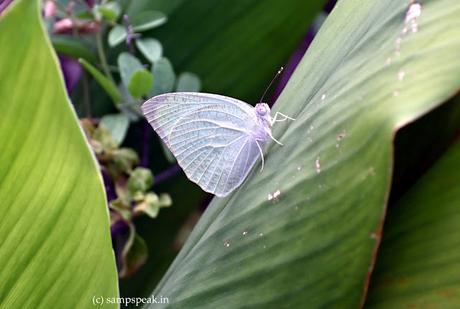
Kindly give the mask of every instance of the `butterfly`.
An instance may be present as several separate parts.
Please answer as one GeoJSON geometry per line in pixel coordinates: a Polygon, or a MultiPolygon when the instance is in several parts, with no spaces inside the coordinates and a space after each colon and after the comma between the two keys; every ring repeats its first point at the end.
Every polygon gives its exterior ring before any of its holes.
{"type": "Polygon", "coordinates": [[[197,184],[205,191],[220,197],[224,197],[241,185],[258,159],[262,158],[262,171],[264,164],[263,147],[270,139],[281,145],[283,145],[273,137],[271,128],[277,122],[295,119],[278,112],[272,118],[270,107],[265,103],[259,103],[254,107],[242,101],[229,97],[214,94],[190,92],[178,92],[159,95],[146,101],[141,107],[143,113],[147,120],[175,157],[189,179],[197,184]]]}

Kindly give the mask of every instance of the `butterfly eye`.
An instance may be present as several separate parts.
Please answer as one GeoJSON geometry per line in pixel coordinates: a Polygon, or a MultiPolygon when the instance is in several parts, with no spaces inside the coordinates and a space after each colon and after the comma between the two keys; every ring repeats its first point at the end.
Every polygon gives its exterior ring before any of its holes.
{"type": "Polygon", "coordinates": [[[256,109],[257,114],[261,116],[265,116],[267,114],[267,110],[265,106],[262,104],[257,104],[256,109]]]}

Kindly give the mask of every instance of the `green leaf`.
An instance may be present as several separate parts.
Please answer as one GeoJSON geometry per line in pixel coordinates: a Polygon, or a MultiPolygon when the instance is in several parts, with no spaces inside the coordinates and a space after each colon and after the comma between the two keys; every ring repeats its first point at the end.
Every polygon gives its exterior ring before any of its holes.
{"type": "Polygon", "coordinates": [[[116,2],[108,2],[103,4],[94,6],[93,11],[95,14],[97,20],[101,20],[103,18],[106,20],[110,22],[115,22],[118,18],[121,12],[121,10],[120,5],[116,2]]]}
{"type": "Polygon", "coordinates": [[[121,99],[121,95],[118,89],[114,83],[96,68],[84,59],[79,59],[79,61],[83,66],[94,78],[99,84],[106,92],[111,98],[114,103],[117,104],[119,103],[121,99]]]}
{"type": "Polygon", "coordinates": [[[131,75],[131,76],[128,87],[127,87],[131,95],[135,98],[140,98],[148,93],[152,87],[153,81],[153,77],[151,73],[147,70],[145,69],[141,69],[136,71],[131,75]]]}
{"type": "Polygon", "coordinates": [[[148,216],[152,218],[156,218],[158,215],[160,208],[160,204],[159,197],[154,193],[147,193],[145,196],[143,201],[134,208],[134,212],[139,212],[147,214],[148,216]]]}
{"type": "Polygon", "coordinates": [[[136,40],[136,45],[142,54],[152,63],[156,62],[157,61],[162,57],[163,49],[161,44],[158,40],[151,38],[142,38],[136,40]]]}
{"type": "Polygon", "coordinates": [[[152,173],[149,169],[140,167],[137,167],[131,174],[127,184],[127,186],[129,190],[132,194],[133,195],[137,192],[146,192],[153,184],[153,177],[152,173]]]}
{"type": "Polygon", "coordinates": [[[175,75],[174,70],[170,62],[167,58],[162,58],[155,62],[152,68],[152,73],[154,77],[155,81],[152,89],[149,95],[154,96],[161,94],[166,93],[173,91],[173,89],[175,82],[175,75]]]}
{"type": "Polygon", "coordinates": [[[169,194],[160,194],[159,201],[160,207],[170,207],[172,204],[172,200],[169,194]]]}
{"type": "Polygon", "coordinates": [[[120,25],[116,25],[109,31],[108,38],[108,42],[109,46],[113,47],[121,43],[126,40],[127,34],[127,32],[125,27],[120,25]]]}
{"type": "Polygon", "coordinates": [[[128,148],[121,148],[116,150],[115,150],[113,154],[114,156],[114,161],[117,167],[123,171],[127,172],[131,171],[134,165],[138,164],[139,160],[137,153],[132,149],[128,148]]]}
{"type": "Polygon", "coordinates": [[[82,58],[89,62],[96,62],[97,60],[93,51],[91,47],[86,44],[82,40],[76,39],[70,36],[60,35],[56,35],[51,37],[52,44],[57,53],[63,54],[71,57],[77,59],[82,58]]]}
{"type": "Polygon", "coordinates": [[[391,182],[394,133],[401,127],[433,109],[456,93],[460,87],[460,60],[458,53],[460,46],[459,2],[455,0],[428,0],[423,2],[421,15],[414,20],[405,22],[409,7],[408,3],[394,0],[369,1],[361,0],[341,0],[327,19],[275,105],[272,114],[279,110],[297,120],[276,123],[272,134],[283,143],[282,147],[271,141],[265,149],[265,169],[259,173],[260,162],[239,189],[226,198],[216,198],[207,209],[174,262],[154,292],[155,295],[169,295],[169,308],[270,307],[318,308],[359,307],[363,299],[378,243],[376,236],[380,234],[391,182]]]}
{"type": "MultiPolygon", "coordinates": [[[[4,77],[0,85],[1,108],[0,135],[0,227],[0,308],[72,308],[91,307],[93,297],[118,297],[117,274],[110,236],[109,219],[102,180],[97,168],[97,163],[89,148],[67,95],[57,59],[43,25],[38,1],[17,0],[0,18],[0,42],[2,49],[0,60],[0,75],[4,77]]],[[[105,304],[112,309],[117,305],[105,304]]]]}
{"type": "Polygon", "coordinates": [[[120,69],[120,73],[123,84],[128,89],[130,94],[135,98],[139,98],[144,95],[148,93],[151,88],[152,88],[153,78],[152,74],[144,68],[141,62],[135,57],[129,53],[123,51],[118,57],[118,65],[120,69]]]}
{"type": "Polygon", "coordinates": [[[133,27],[133,31],[138,31],[140,32],[159,27],[167,22],[167,16],[163,13],[159,11],[147,11],[141,12],[133,16],[129,16],[129,20],[133,27]]]}
{"type": "Polygon", "coordinates": [[[120,75],[123,84],[127,89],[131,80],[132,76],[136,71],[143,70],[144,68],[141,62],[134,56],[127,52],[124,52],[119,55],[117,60],[120,71],[120,75]]]}
{"type": "Polygon", "coordinates": [[[110,133],[117,146],[121,144],[125,138],[127,131],[129,127],[129,118],[124,114],[121,113],[117,114],[112,114],[106,115],[101,118],[100,124],[107,129],[110,133]]]}
{"type": "Polygon", "coordinates": [[[176,91],[181,92],[188,92],[186,91],[195,92],[199,92],[201,89],[201,82],[198,76],[195,74],[188,72],[184,72],[179,75],[177,83],[176,91]]]}
{"type": "Polygon", "coordinates": [[[460,142],[457,142],[427,174],[423,176],[411,190],[389,211],[383,239],[367,303],[367,308],[428,308],[432,307],[445,308],[456,308],[460,306],[460,300],[458,296],[460,292],[460,253],[458,227],[460,223],[460,192],[459,188],[460,180],[460,142]]]}
{"type": "Polygon", "coordinates": [[[254,104],[259,98],[280,66],[285,66],[293,52],[302,40],[313,20],[321,10],[325,1],[285,0],[267,0],[263,1],[243,0],[234,1],[228,0],[219,1],[201,0],[184,0],[182,1],[155,1],[148,6],[168,11],[168,23],[154,32],[155,36],[162,42],[165,52],[177,71],[188,71],[196,73],[202,80],[204,91],[232,96],[254,104]]]}
{"type": "Polygon", "coordinates": [[[141,212],[147,214],[150,218],[155,218],[158,216],[160,209],[164,207],[168,207],[172,205],[171,197],[167,194],[162,194],[158,197],[155,193],[147,193],[144,197],[143,201],[137,205],[134,209],[135,212],[141,212]]]}

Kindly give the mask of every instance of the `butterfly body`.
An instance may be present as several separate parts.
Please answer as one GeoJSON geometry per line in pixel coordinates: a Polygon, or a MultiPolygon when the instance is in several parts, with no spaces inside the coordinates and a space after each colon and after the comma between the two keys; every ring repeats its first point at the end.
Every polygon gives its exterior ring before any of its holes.
{"type": "Polygon", "coordinates": [[[253,166],[263,154],[262,149],[269,139],[273,139],[271,128],[276,119],[272,119],[269,106],[264,103],[260,103],[253,107],[246,103],[232,98],[213,94],[185,92],[179,92],[160,95],[152,98],[144,103],[141,108],[145,116],[153,128],[169,148],[188,177],[206,191],[219,196],[226,196],[241,184],[247,176],[253,166]]]}

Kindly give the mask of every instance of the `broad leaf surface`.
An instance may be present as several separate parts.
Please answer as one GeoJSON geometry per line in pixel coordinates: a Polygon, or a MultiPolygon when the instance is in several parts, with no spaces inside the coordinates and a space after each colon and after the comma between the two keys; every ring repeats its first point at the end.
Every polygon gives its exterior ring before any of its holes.
{"type": "Polygon", "coordinates": [[[376,266],[366,307],[371,308],[460,308],[460,237],[457,230],[460,225],[460,192],[459,188],[460,180],[460,142],[458,142],[443,157],[391,210],[388,217],[383,239],[376,266]]]}
{"type": "Polygon", "coordinates": [[[429,0],[421,2],[421,15],[406,22],[410,2],[395,0],[370,1],[358,0],[341,0],[328,18],[273,109],[296,118],[294,122],[277,123],[273,135],[284,143],[283,148],[273,143],[266,148],[265,169],[261,174],[257,165],[242,187],[227,198],[214,200],[201,219],[184,247],[153,294],[169,296],[169,306],[175,308],[306,307],[358,307],[363,301],[384,218],[392,171],[392,140],[397,129],[434,108],[454,94],[460,88],[460,59],[457,54],[460,49],[460,3],[455,0],[429,0]]]}
{"type": "Polygon", "coordinates": [[[0,19],[0,42],[2,49],[0,60],[0,74],[3,78],[0,84],[0,196],[0,308],[88,308],[93,306],[92,297],[117,297],[117,275],[110,237],[108,215],[103,186],[96,164],[67,96],[57,60],[40,20],[39,1],[17,0],[0,19]]]}

